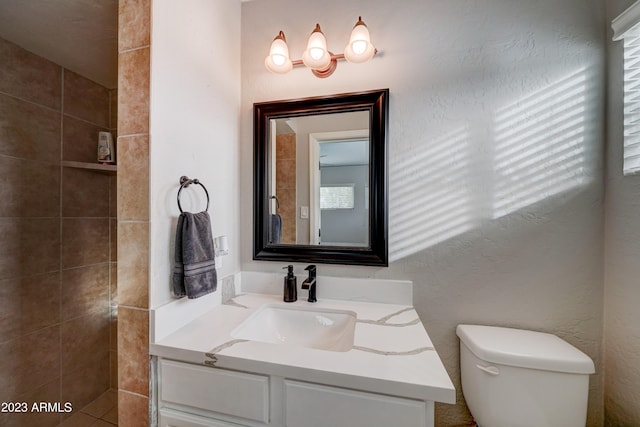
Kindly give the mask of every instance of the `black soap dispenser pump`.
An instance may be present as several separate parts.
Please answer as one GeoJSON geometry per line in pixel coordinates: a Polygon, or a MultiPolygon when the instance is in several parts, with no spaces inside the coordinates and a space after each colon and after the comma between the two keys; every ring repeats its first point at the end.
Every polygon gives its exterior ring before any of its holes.
{"type": "Polygon", "coordinates": [[[282,267],[288,269],[288,273],[284,278],[284,283],[283,302],[293,302],[297,301],[297,279],[293,271],[293,265],[289,265],[288,267],[282,267]]]}

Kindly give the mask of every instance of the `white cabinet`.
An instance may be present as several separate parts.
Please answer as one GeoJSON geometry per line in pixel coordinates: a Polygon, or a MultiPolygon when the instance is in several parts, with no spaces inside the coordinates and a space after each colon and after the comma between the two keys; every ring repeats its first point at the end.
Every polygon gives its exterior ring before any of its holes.
{"type": "Polygon", "coordinates": [[[239,426],[260,427],[387,427],[391,426],[414,427],[432,427],[434,419],[434,403],[417,400],[306,382],[295,379],[234,371],[160,359],[158,401],[160,427],[235,427],[239,426]]]}
{"type": "Polygon", "coordinates": [[[427,417],[433,409],[433,403],[429,405],[423,401],[388,396],[289,380],[285,380],[285,423],[287,427],[316,427],[339,426],[362,427],[417,426],[427,426],[427,417]]]}
{"type": "Polygon", "coordinates": [[[159,418],[159,427],[239,427],[239,424],[233,424],[209,418],[197,416],[185,413],[181,413],[174,411],[164,409],[160,411],[159,418]]]}
{"type": "Polygon", "coordinates": [[[269,376],[212,368],[162,359],[160,363],[160,385],[159,396],[162,407],[182,409],[190,407],[196,410],[215,412],[221,415],[267,424],[269,420],[269,376]]]}

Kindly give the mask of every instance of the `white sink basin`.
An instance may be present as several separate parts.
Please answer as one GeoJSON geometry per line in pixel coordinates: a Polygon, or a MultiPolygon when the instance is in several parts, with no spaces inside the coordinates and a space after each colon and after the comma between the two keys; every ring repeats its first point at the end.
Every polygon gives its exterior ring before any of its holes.
{"type": "Polygon", "coordinates": [[[353,346],[354,334],[356,319],[356,312],[346,311],[274,304],[269,304],[261,307],[241,324],[230,333],[234,338],[254,341],[292,345],[324,350],[343,352],[350,350],[353,346]]]}

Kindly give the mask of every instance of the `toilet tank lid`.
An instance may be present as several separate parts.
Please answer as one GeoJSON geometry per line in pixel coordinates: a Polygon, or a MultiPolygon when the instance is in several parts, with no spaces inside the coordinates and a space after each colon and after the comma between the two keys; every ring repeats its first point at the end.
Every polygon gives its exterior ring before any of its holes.
{"type": "Polygon", "coordinates": [[[456,331],[458,337],[477,357],[488,362],[512,366],[568,373],[585,374],[595,374],[594,362],[586,354],[555,335],[541,332],[501,327],[474,325],[458,325],[456,331]]]}

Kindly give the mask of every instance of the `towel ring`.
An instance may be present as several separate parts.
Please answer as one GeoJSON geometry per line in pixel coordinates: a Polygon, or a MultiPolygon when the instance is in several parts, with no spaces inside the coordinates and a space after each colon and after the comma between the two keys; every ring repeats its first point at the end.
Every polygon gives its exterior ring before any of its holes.
{"type": "Polygon", "coordinates": [[[191,179],[186,176],[182,176],[180,179],[180,188],[177,195],[177,202],[180,212],[183,213],[180,201],[180,195],[182,190],[192,184],[196,184],[200,185],[203,189],[206,195],[207,199],[207,203],[205,211],[208,211],[210,199],[209,194],[205,186],[197,179],[191,179]]]}
{"type": "Polygon", "coordinates": [[[280,208],[279,198],[278,200],[277,196],[274,195],[269,198],[271,199],[275,199],[276,203],[276,208],[278,212],[280,208]]]}

